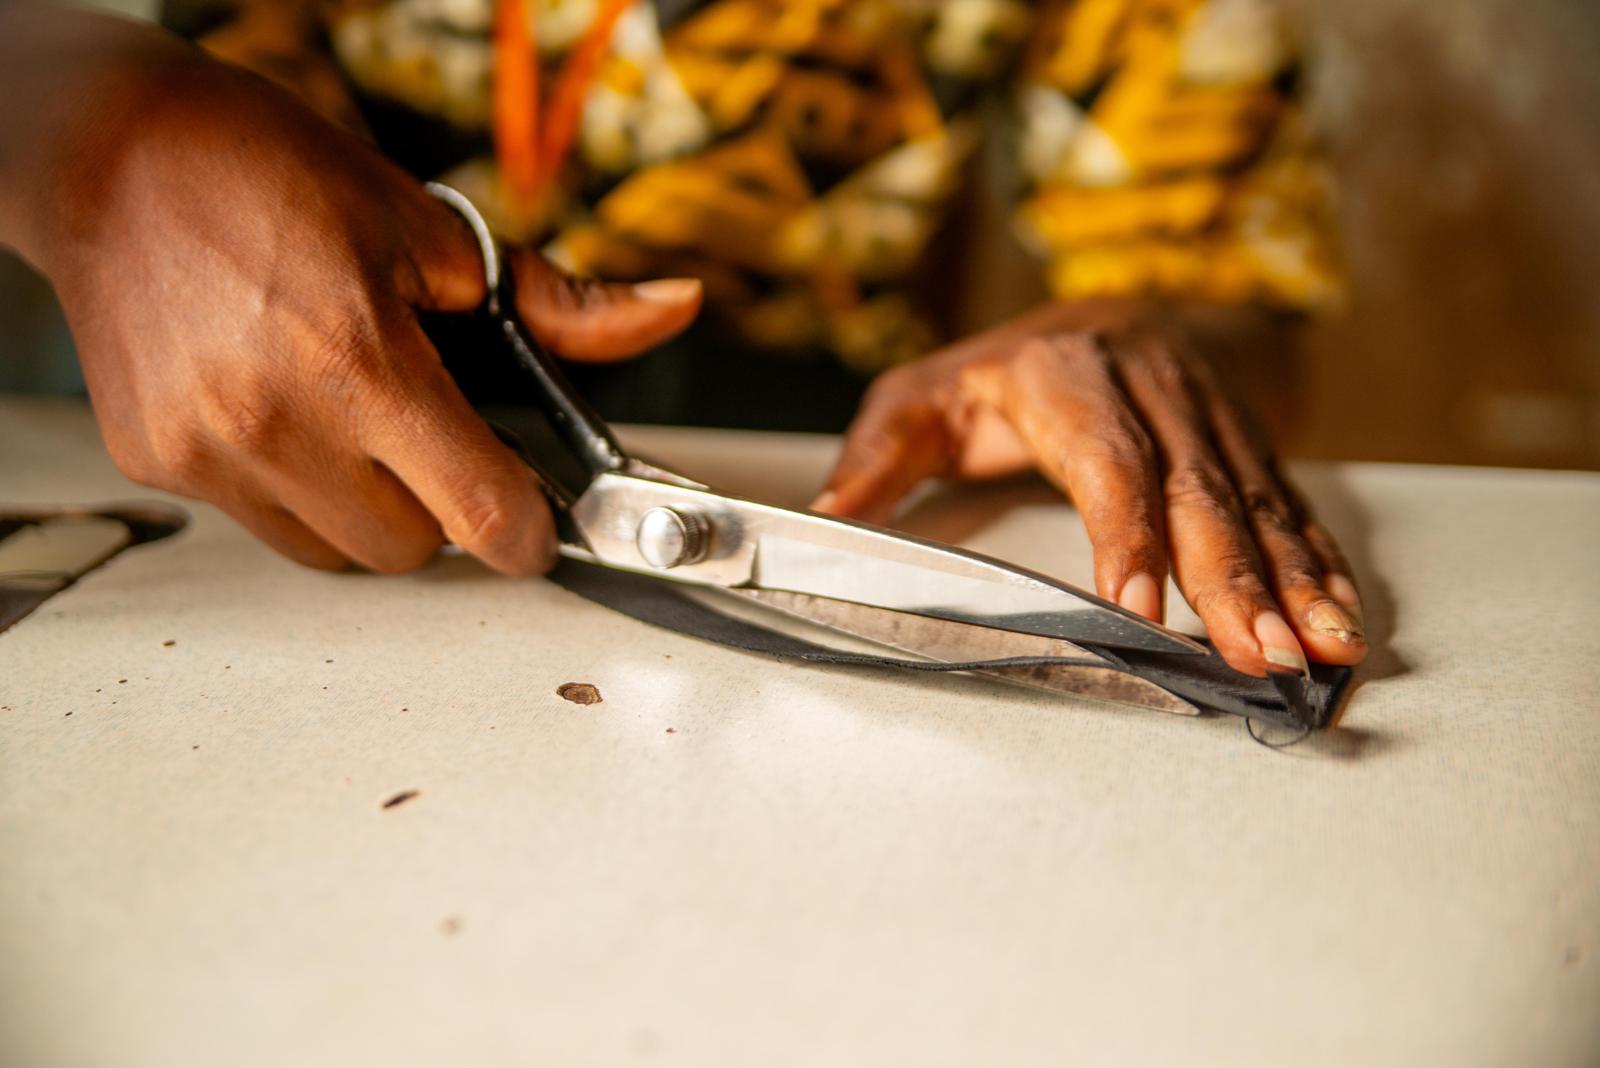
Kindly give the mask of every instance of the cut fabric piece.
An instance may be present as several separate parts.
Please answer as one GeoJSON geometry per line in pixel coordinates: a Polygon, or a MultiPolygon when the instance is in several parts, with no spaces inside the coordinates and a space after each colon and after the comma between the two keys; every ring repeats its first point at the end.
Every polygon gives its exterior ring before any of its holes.
{"type": "MultiPolygon", "coordinates": [[[[686,596],[670,581],[565,559],[550,577],[558,584],[590,601],[646,623],[723,646],[808,663],[929,672],[957,672],[1089,662],[1070,658],[1022,657],[949,663],[841,651],[732,617],[686,596]]],[[[1349,686],[1350,668],[1316,664],[1308,681],[1292,677],[1255,678],[1235,671],[1218,656],[1171,656],[1083,644],[1121,670],[1146,679],[1204,709],[1311,731],[1327,726],[1349,686]]]]}
{"type": "Polygon", "coordinates": [[[185,528],[189,515],[175,506],[160,501],[135,501],[96,506],[67,506],[56,508],[11,508],[0,505],[0,633],[21,620],[49,599],[126,549],[168,537],[185,528]]]}

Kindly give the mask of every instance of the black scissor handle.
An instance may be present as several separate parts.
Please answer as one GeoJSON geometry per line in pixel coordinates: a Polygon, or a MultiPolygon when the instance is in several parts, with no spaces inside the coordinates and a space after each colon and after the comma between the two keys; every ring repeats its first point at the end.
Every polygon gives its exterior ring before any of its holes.
{"type": "Polygon", "coordinates": [[[456,210],[473,230],[483,257],[488,295],[484,305],[468,315],[422,315],[422,325],[435,344],[446,367],[475,408],[492,423],[505,441],[507,430],[522,443],[521,455],[541,476],[560,505],[571,506],[599,475],[622,469],[627,459],[603,418],[574,390],[550,353],[535,340],[516,312],[514,281],[504,269],[498,246],[474,204],[459,191],[439,183],[428,183],[427,191],[456,210]],[[528,419],[530,407],[541,419],[528,419]]]}
{"type": "MultiPolygon", "coordinates": [[[[549,352],[532,337],[514,310],[491,312],[505,347],[534,386],[534,401],[562,444],[588,476],[584,481],[583,488],[601,474],[619,470],[626,464],[626,457],[603,418],[576,392],[549,352]]],[[[508,293],[501,307],[514,307],[508,293]]],[[[510,287],[509,276],[505,276],[501,286],[510,287]]]]}

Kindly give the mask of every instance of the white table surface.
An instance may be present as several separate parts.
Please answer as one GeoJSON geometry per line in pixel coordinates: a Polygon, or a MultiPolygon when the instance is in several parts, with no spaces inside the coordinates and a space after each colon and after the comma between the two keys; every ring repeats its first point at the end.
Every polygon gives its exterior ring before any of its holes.
{"type": "MultiPolygon", "coordinates": [[[[460,559],[402,578],[311,573],[277,559],[207,507],[181,537],[123,555],[0,636],[0,1065],[40,1068],[300,1065],[1593,1065],[1600,1062],[1600,478],[1591,475],[1356,465],[1296,469],[1364,571],[1374,654],[1338,730],[1283,754],[1252,745],[1236,719],[1127,711],[966,679],[920,679],[794,666],[708,646],[623,619],[539,580],[503,581],[460,559]],[[604,703],[578,707],[553,693],[569,680],[598,685],[604,703]],[[386,811],[381,802],[408,788],[420,795],[386,811]]],[[[80,405],[0,398],[0,501],[16,504],[153,497],[118,477],[80,405]]],[[[1075,514],[1037,486],[1016,484],[935,496],[905,524],[1082,582],[1091,572],[1075,514]]],[[[824,438],[651,430],[630,437],[692,474],[785,504],[805,501],[835,448],[824,438]]]]}

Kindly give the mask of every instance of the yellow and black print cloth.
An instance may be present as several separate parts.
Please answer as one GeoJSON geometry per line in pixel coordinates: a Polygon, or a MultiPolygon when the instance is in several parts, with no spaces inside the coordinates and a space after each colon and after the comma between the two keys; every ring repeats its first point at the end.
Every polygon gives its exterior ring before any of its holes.
{"type": "MultiPolygon", "coordinates": [[[[1310,309],[1335,295],[1323,178],[1304,146],[1292,99],[1296,56],[1276,0],[707,0],[299,0],[246,0],[234,21],[207,41],[224,54],[286,66],[287,43],[308,26],[363,98],[428,119],[460,148],[426,169],[472,194],[509,238],[538,241],[553,259],[575,272],[625,280],[688,274],[705,280],[710,308],[752,342],[773,346],[826,346],[854,367],[869,371],[914,356],[933,341],[902,282],[929,242],[981,136],[1005,136],[1025,191],[1014,214],[1019,235],[1039,256],[1059,297],[1149,294],[1310,309]],[[1004,130],[993,128],[996,93],[1006,103],[1004,130]]],[[[276,75],[314,94],[308,66],[276,75]]]]}

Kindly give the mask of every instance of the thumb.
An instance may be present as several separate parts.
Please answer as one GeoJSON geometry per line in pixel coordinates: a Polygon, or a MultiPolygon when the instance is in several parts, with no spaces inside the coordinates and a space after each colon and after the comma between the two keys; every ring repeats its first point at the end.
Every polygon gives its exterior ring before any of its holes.
{"type": "Polygon", "coordinates": [[[696,278],[670,278],[636,284],[603,282],[576,278],[556,268],[535,251],[522,247],[511,254],[518,310],[535,338],[564,358],[604,363],[633,356],[679,333],[693,321],[701,306],[704,288],[696,278]]]}

